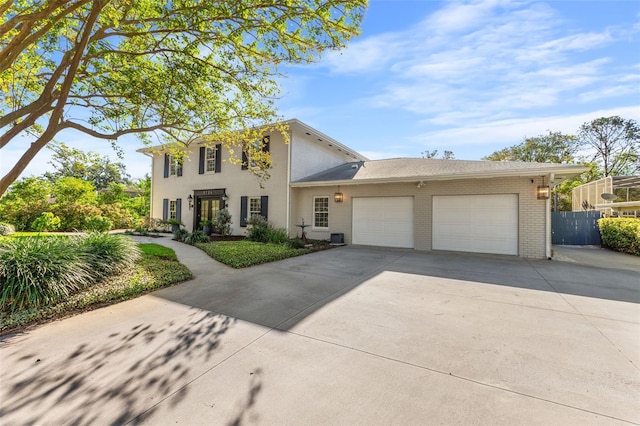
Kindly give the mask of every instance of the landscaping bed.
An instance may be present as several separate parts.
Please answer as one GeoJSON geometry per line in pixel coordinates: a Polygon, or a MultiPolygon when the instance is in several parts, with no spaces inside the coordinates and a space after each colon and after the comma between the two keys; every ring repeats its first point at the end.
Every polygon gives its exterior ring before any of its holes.
{"type": "Polygon", "coordinates": [[[137,297],[150,291],[175,284],[192,278],[192,274],[185,266],[178,262],[175,253],[169,248],[155,244],[137,244],[140,254],[135,263],[113,275],[107,276],[98,282],[79,289],[64,296],[53,298],[49,301],[45,300],[37,304],[30,304],[17,308],[11,309],[9,305],[3,305],[0,311],[0,335],[19,331],[26,327],[51,321],[137,297]]]}

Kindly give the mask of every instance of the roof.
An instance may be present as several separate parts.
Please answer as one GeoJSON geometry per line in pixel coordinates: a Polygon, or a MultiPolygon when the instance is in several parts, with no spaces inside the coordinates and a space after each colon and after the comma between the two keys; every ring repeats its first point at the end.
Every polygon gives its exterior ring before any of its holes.
{"type": "Polygon", "coordinates": [[[589,169],[581,165],[546,163],[479,161],[415,158],[395,158],[382,160],[350,162],[304,178],[292,183],[292,186],[320,186],[324,184],[339,184],[343,185],[384,182],[401,182],[429,180],[441,180],[521,176],[546,176],[553,173],[556,181],[566,179],[581,174],[589,169]]]}
{"type": "MultiPolygon", "coordinates": [[[[327,135],[299,120],[294,118],[281,122],[292,128],[294,128],[312,138],[314,142],[327,146],[328,148],[342,153],[356,160],[368,160],[368,158],[354,150],[344,145],[327,135]]],[[[137,152],[145,154],[151,154],[154,152],[160,151],[165,145],[155,145],[157,146],[146,147],[138,149],[137,152]]],[[[195,140],[195,144],[203,144],[203,139],[195,140]]]]}

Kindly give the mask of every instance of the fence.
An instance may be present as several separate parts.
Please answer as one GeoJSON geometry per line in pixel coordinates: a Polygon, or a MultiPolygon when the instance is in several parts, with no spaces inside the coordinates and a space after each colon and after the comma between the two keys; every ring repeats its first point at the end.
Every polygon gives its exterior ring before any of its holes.
{"type": "Polygon", "coordinates": [[[552,244],[563,245],[601,245],[601,240],[597,222],[601,215],[599,211],[592,210],[590,211],[564,212],[552,212],[552,244]]]}

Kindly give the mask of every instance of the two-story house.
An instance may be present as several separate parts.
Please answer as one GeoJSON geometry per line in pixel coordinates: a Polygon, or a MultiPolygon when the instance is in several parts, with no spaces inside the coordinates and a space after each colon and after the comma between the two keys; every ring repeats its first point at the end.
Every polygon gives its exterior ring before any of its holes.
{"type": "Polygon", "coordinates": [[[300,235],[299,225],[304,219],[309,238],[328,239],[332,233],[343,234],[346,244],[407,248],[422,250],[444,250],[504,254],[535,258],[550,257],[551,238],[549,186],[586,171],[582,166],[557,164],[450,160],[415,158],[398,158],[371,161],[339,142],[298,120],[288,120],[289,144],[278,132],[264,135],[264,148],[269,150],[271,158],[270,178],[262,185],[248,169],[251,165],[245,157],[242,164],[231,164],[227,153],[220,145],[209,147],[194,144],[182,164],[158,149],[141,149],[152,157],[152,217],[181,220],[188,230],[197,229],[202,219],[211,219],[219,209],[227,208],[233,217],[232,234],[244,234],[249,216],[261,215],[278,227],[286,228],[291,236],[300,235]]]}

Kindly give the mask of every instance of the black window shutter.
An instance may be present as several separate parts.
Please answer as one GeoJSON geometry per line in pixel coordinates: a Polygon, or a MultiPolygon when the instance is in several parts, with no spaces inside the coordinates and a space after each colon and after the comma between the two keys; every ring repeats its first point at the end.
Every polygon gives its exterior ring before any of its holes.
{"type": "Polygon", "coordinates": [[[207,147],[200,147],[199,150],[199,174],[204,174],[205,168],[206,148],[207,147]]]}
{"type": "Polygon", "coordinates": [[[179,198],[177,199],[176,200],[176,219],[179,221],[181,221],[181,199],[179,198]]]}
{"type": "Polygon", "coordinates": [[[221,144],[217,144],[215,148],[216,152],[215,163],[215,172],[220,174],[221,170],[221,165],[222,149],[221,144]]]}
{"type": "Polygon", "coordinates": [[[242,227],[246,227],[247,225],[246,221],[248,208],[247,209],[248,197],[246,196],[241,196],[240,222],[240,226],[242,227]]]}
{"type": "Polygon", "coordinates": [[[169,199],[163,199],[163,208],[162,219],[167,221],[168,217],[169,199]]]}
{"type": "Polygon", "coordinates": [[[246,153],[243,149],[242,156],[242,164],[241,169],[243,170],[247,170],[248,168],[248,158],[246,153]]]}
{"type": "Polygon", "coordinates": [[[263,149],[262,147],[263,152],[270,152],[270,136],[265,136],[263,139],[263,149]]]}
{"type": "Polygon", "coordinates": [[[262,216],[266,219],[268,219],[268,196],[261,196],[261,216],[262,216]]]}
{"type": "Polygon", "coordinates": [[[177,176],[182,176],[183,172],[183,166],[182,162],[180,162],[178,163],[177,176]]]}
{"type": "Polygon", "coordinates": [[[169,156],[168,154],[164,154],[164,178],[167,178],[169,175],[169,156]]]}

